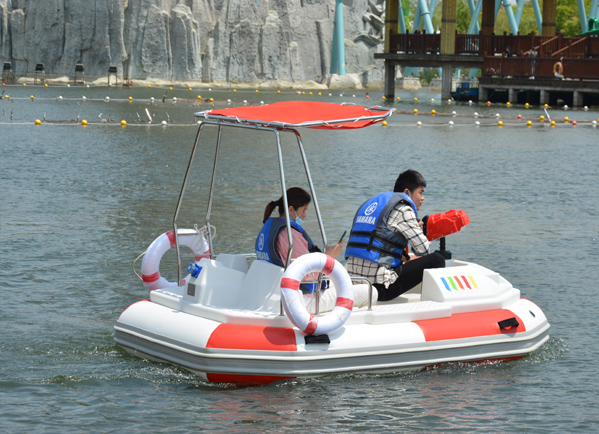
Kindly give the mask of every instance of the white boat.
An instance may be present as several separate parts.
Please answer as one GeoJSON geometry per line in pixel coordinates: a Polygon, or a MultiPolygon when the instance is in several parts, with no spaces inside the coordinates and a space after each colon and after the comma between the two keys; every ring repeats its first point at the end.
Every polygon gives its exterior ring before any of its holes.
{"type": "MultiPolygon", "coordinates": [[[[549,323],[542,310],[496,272],[476,264],[448,258],[446,268],[425,270],[422,284],[394,300],[361,307],[353,306],[353,285],[343,266],[324,254],[316,253],[302,256],[285,269],[246,254],[214,253],[210,217],[222,131],[228,127],[273,132],[277,143],[282,193],[286,191],[280,134],[293,134],[297,139],[306,171],[324,246],[327,241],[301,138],[297,130],[301,127],[327,129],[365,127],[382,121],[392,114],[392,109],[314,102],[285,102],[256,107],[217,109],[195,113],[201,121],[175,212],[173,229],[150,245],[142,265],[142,276],[151,298],[133,304],[122,313],[115,326],[115,341],[122,348],[141,357],[175,364],[200,375],[208,381],[242,384],[264,384],[280,380],[345,373],[388,373],[451,362],[473,362],[521,358],[537,349],[548,340],[549,323]],[[196,152],[205,127],[218,128],[214,168],[210,189],[206,226],[201,229],[178,229],[177,220],[196,152]],[[311,315],[305,311],[299,291],[292,287],[309,271],[322,271],[337,293],[337,304],[332,312],[311,315]],[[178,282],[171,283],[162,278],[158,269],[162,254],[172,246],[177,250],[178,282]],[[188,276],[182,277],[180,244],[191,248],[194,257],[188,276]]],[[[364,282],[357,285],[371,285],[363,279],[353,279],[364,282]]],[[[355,198],[358,205],[364,198],[355,198]]]]}

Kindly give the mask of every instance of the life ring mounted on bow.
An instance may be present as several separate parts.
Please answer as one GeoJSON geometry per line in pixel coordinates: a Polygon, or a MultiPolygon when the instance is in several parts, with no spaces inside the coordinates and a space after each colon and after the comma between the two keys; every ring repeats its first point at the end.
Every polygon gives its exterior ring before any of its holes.
{"type": "Polygon", "coordinates": [[[307,335],[319,335],[331,333],[339,329],[347,320],[352,311],[354,303],[354,292],[352,282],[345,268],[333,258],[323,253],[311,253],[298,258],[286,269],[281,281],[281,286],[283,306],[292,323],[307,335]],[[314,272],[321,272],[330,278],[337,292],[336,304],[332,311],[322,316],[314,316],[308,313],[305,306],[303,295],[300,289],[300,284],[304,276],[314,272]]]}
{"type": "Polygon", "coordinates": [[[554,74],[557,74],[562,75],[563,73],[563,67],[562,63],[558,61],[558,62],[555,63],[553,69],[554,74]]]}
{"type": "MultiPolygon", "coordinates": [[[[175,246],[175,238],[174,229],[161,235],[153,241],[146,251],[142,262],[141,271],[141,278],[146,289],[149,291],[179,285],[175,282],[170,282],[165,278],[161,276],[159,270],[161,259],[166,252],[175,246]]],[[[204,257],[209,257],[209,246],[205,238],[206,227],[199,229],[178,229],[178,241],[180,246],[185,246],[192,250],[197,262],[204,257]]]]}

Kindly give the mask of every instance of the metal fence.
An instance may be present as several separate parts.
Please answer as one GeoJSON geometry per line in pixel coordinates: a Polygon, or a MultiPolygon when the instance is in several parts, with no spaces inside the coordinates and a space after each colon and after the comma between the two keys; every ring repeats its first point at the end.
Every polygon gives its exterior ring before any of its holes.
{"type": "MultiPolygon", "coordinates": [[[[599,56],[599,37],[591,36],[576,38],[567,38],[560,35],[552,36],[540,36],[533,33],[526,35],[509,35],[505,33],[501,35],[485,35],[481,34],[475,35],[459,34],[456,31],[455,48],[455,54],[484,55],[504,54],[509,50],[515,56],[527,55],[534,46],[539,56],[551,57],[590,57],[599,56]]],[[[440,34],[411,33],[399,34],[391,32],[390,37],[390,53],[396,53],[401,52],[409,54],[439,53],[441,42],[440,34]]]]}
{"type": "Polygon", "coordinates": [[[483,66],[483,76],[488,77],[497,77],[504,78],[508,77],[521,78],[562,78],[560,77],[583,80],[599,80],[599,58],[562,58],[560,63],[559,59],[546,57],[539,57],[535,58],[523,57],[485,56],[483,66]],[[560,74],[558,62],[562,65],[560,74]]]}

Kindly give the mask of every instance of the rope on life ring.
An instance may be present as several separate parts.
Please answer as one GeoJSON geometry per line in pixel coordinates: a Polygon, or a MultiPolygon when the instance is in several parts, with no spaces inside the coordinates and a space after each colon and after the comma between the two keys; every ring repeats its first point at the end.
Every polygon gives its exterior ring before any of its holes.
{"type": "Polygon", "coordinates": [[[560,76],[563,72],[563,66],[561,62],[556,62],[554,65],[553,70],[554,74],[560,74],[560,76]]]}
{"type": "MultiPolygon", "coordinates": [[[[145,253],[141,266],[142,280],[145,287],[148,291],[179,285],[175,282],[170,282],[165,278],[161,276],[159,270],[161,259],[166,252],[175,246],[175,240],[174,229],[161,235],[152,242],[145,253]]],[[[209,256],[209,246],[204,236],[205,232],[205,227],[198,229],[178,229],[178,240],[180,246],[185,246],[191,249],[195,256],[195,260],[198,261],[203,257],[209,256]]]]}
{"type": "Polygon", "coordinates": [[[311,253],[298,258],[286,269],[281,281],[281,286],[283,306],[292,323],[307,335],[318,335],[331,333],[342,327],[349,317],[352,311],[354,303],[354,292],[352,282],[345,268],[333,258],[323,253],[311,253]],[[300,289],[300,284],[304,276],[314,272],[321,272],[330,277],[337,292],[336,304],[332,311],[322,316],[314,316],[308,313],[305,306],[303,295],[300,289]]]}

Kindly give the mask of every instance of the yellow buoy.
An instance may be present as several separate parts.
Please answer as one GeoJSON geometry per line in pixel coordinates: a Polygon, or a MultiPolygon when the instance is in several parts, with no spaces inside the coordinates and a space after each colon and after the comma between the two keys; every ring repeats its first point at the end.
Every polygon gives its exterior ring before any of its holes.
{"type": "Polygon", "coordinates": [[[507,107],[509,108],[511,105],[512,104],[508,101],[506,104],[507,107]]]}
{"type": "Polygon", "coordinates": [[[121,124],[122,127],[126,127],[127,123],[125,120],[121,120],[120,124],[121,124]]]}
{"type": "Polygon", "coordinates": [[[130,95],[128,98],[129,102],[132,102],[133,100],[133,99],[130,95]]]}
{"type": "Polygon", "coordinates": [[[545,119],[544,115],[541,115],[539,119],[541,121],[539,122],[544,122],[545,120],[545,119]]]}
{"type": "Polygon", "coordinates": [[[418,98],[416,96],[414,99],[414,102],[418,102],[418,98]]]}
{"type": "Polygon", "coordinates": [[[384,96],[381,97],[383,98],[381,99],[386,100],[386,97],[384,96]]]}
{"type": "Polygon", "coordinates": [[[527,103],[529,102],[525,103],[525,108],[528,109],[529,107],[529,103],[527,103]]]}
{"type": "Polygon", "coordinates": [[[387,125],[387,121],[383,121],[382,124],[382,126],[386,127],[387,125]]]}
{"type": "Polygon", "coordinates": [[[436,110],[432,109],[434,110],[431,110],[431,115],[434,116],[436,115],[436,110]]]}
{"type": "Polygon", "coordinates": [[[319,91],[318,96],[321,96],[321,92],[320,93],[319,91]]]}
{"type": "Polygon", "coordinates": [[[5,99],[9,99],[9,95],[5,95],[4,97],[5,99]]]}
{"type": "Polygon", "coordinates": [[[545,103],[544,106],[545,110],[546,109],[549,107],[547,103],[545,103]]]}
{"type": "Polygon", "coordinates": [[[82,126],[87,126],[88,123],[87,120],[82,120],[81,123],[82,126]]]}
{"type": "Polygon", "coordinates": [[[568,117],[564,117],[564,123],[568,123],[569,122],[569,118],[568,117]]]}
{"type": "Polygon", "coordinates": [[[254,91],[257,93],[259,93],[259,90],[257,89],[254,91]]]}
{"type": "Polygon", "coordinates": [[[530,121],[527,121],[527,127],[529,127],[529,129],[532,125],[532,121],[528,120],[530,121]]]}
{"type": "Polygon", "coordinates": [[[169,89],[171,92],[173,90],[172,86],[170,86],[169,89]]]}
{"type": "Polygon", "coordinates": [[[34,98],[34,95],[31,95],[30,98],[32,100],[34,100],[35,96],[34,98]]]}
{"type": "Polygon", "coordinates": [[[23,83],[23,87],[26,87],[26,83],[23,83]]]}
{"type": "Polygon", "coordinates": [[[148,88],[151,88],[151,84],[148,84],[148,88]]]}
{"type": "Polygon", "coordinates": [[[41,125],[41,120],[37,119],[35,121],[35,125],[41,125]]]}
{"type": "Polygon", "coordinates": [[[503,125],[503,121],[499,120],[497,124],[498,124],[498,127],[502,127],[503,125]]]}
{"type": "Polygon", "coordinates": [[[214,99],[212,98],[210,98],[210,102],[213,103],[214,101],[214,99]]]}
{"type": "Polygon", "coordinates": [[[417,115],[418,113],[418,109],[414,109],[413,111],[414,115],[417,115]]]}
{"type": "Polygon", "coordinates": [[[279,94],[282,92],[279,90],[276,92],[279,94]]]}
{"type": "Polygon", "coordinates": [[[395,99],[398,101],[400,101],[400,97],[399,96],[395,99]]]}
{"type": "Polygon", "coordinates": [[[556,124],[555,121],[552,120],[551,123],[551,127],[555,127],[556,124]]]}
{"type": "Polygon", "coordinates": [[[312,95],[312,92],[310,90],[309,95],[312,95]]]}
{"type": "Polygon", "coordinates": [[[237,92],[236,89],[233,89],[233,92],[237,92]]]}
{"type": "Polygon", "coordinates": [[[198,95],[197,98],[199,100],[201,100],[201,95],[198,95]]]}
{"type": "Polygon", "coordinates": [[[194,90],[190,87],[187,89],[190,91],[194,90]]]}
{"type": "Polygon", "coordinates": [[[46,82],[45,87],[48,87],[48,84],[46,82]]]}
{"type": "Polygon", "coordinates": [[[302,91],[301,94],[304,95],[305,95],[305,91],[302,91]]]}

